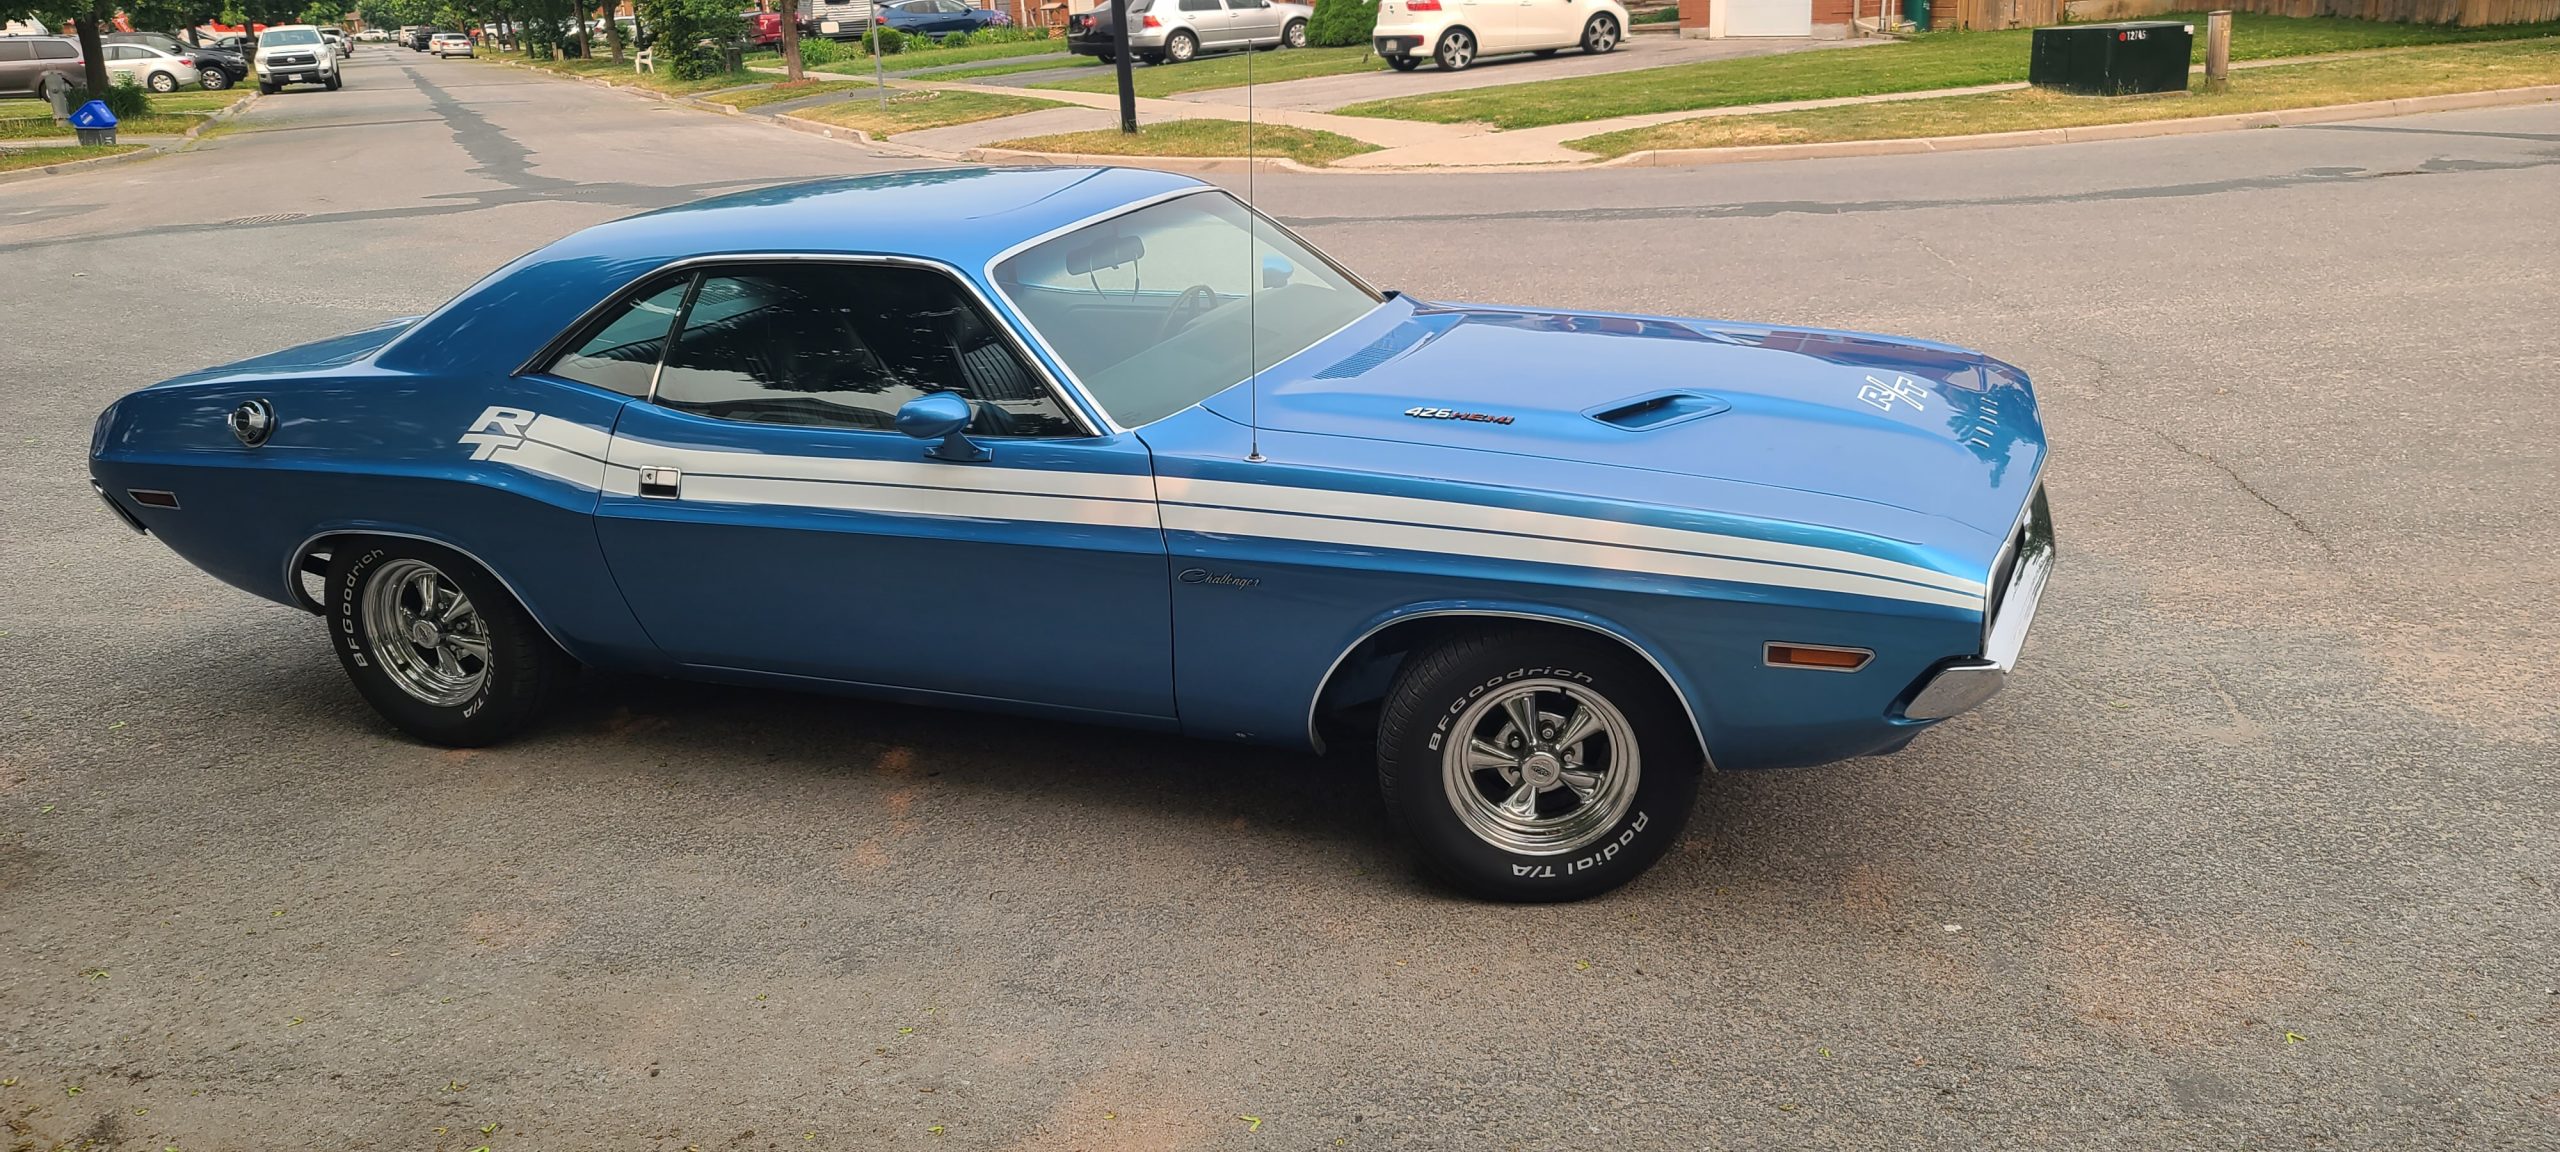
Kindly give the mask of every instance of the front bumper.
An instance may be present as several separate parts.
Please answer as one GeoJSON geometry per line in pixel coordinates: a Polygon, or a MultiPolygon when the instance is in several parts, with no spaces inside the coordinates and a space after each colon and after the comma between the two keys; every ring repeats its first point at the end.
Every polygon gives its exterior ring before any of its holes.
{"type": "Polygon", "coordinates": [[[2054,534],[2045,490],[2039,485],[2024,512],[2008,550],[1994,571],[2006,566],[2010,573],[1986,627],[1982,656],[1946,662],[1924,679],[1901,712],[1907,720],[1932,720],[1950,717],[1979,706],[2004,689],[2017,662],[2053,566],[2055,555],[2054,534]]]}

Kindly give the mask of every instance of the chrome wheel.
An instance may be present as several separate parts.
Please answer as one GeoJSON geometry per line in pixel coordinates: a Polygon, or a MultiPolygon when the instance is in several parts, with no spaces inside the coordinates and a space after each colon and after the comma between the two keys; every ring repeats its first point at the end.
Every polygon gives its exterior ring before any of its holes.
{"type": "Polygon", "coordinates": [[[1445,33],[1437,54],[1438,62],[1443,69],[1453,71],[1463,69],[1471,63],[1476,53],[1476,47],[1470,34],[1462,29],[1454,29],[1445,33]]]}
{"type": "Polygon", "coordinates": [[[155,72],[148,77],[147,84],[151,91],[159,93],[173,92],[178,87],[173,75],[165,72],[155,72]]]}
{"type": "Polygon", "coordinates": [[[1307,46],[1306,24],[1302,22],[1293,22],[1288,25],[1284,34],[1284,45],[1292,49],[1300,49],[1307,46]]]}
{"type": "Polygon", "coordinates": [[[387,561],[366,584],[361,605],[361,623],[386,676],[412,698],[436,707],[455,707],[475,697],[488,678],[491,647],[486,623],[457,583],[430,564],[413,558],[387,561]]]}
{"type": "Polygon", "coordinates": [[[1454,736],[1442,749],[1444,785],[1448,800],[1467,829],[1492,847],[1522,855],[1558,855],[1576,851],[1597,842],[1627,814],[1637,792],[1641,763],[1632,725],[1617,707],[1584,685],[1554,678],[1511,683],[1472,702],[1450,728],[1454,736]]]}
{"type": "Polygon", "coordinates": [[[1175,63],[1189,62],[1196,53],[1196,41],[1186,32],[1177,32],[1166,41],[1166,58],[1175,63]]]}
{"type": "Polygon", "coordinates": [[[1583,46],[1587,52],[1595,54],[1606,53],[1616,48],[1620,35],[1615,20],[1603,15],[1594,17],[1587,28],[1583,46]]]}

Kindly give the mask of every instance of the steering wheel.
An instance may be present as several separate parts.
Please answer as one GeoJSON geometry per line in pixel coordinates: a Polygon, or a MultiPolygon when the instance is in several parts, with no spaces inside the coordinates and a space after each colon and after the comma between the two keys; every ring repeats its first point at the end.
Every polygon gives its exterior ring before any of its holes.
{"type": "Polygon", "coordinates": [[[1169,307],[1156,339],[1159,343],[1180,331],[1199,316],[1203,315],[1219,306],[1219,300],[1214,290],[1205,284],[1195,284],[1182,291],[1169,307]]]}

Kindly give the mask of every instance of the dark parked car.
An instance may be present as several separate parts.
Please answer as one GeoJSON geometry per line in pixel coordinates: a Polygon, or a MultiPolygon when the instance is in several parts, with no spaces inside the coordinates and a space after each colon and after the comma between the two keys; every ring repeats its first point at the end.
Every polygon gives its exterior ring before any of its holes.
{"type": "Polygon", "coordinates": [[[100,37],[103,43],[128,43],[149,46],[183,56],[191,56],[202,74],[202,86],[209,90],[223,90],[247,78],[250,72],[249,60],[241,51],[210,45],[190,45],[167,34],[146,32],[112,33],[100,37]]]}
{"type": "Polygon", "coordinates": [[[908,34],[942,35],[953,32],[971,32],[994,25],[1009,23],[1009,19],[994,10],[974,7],[960,0],[898,0],[879,5],[875,19],[878,24],[908,34]]]}
{"type": "Polygon", "coordinates": [[[0,97],[34,97],[39,95],[46,75],[59,73],[70,83],[80,83],[84,75],[84,64],[77,42],[68,38],[51,36],[0,36],[0,97]]]}

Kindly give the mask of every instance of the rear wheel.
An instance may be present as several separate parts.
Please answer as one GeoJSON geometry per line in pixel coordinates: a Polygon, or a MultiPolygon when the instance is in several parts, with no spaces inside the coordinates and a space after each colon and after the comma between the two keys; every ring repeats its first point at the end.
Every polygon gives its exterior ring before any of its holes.
{"type": "Polygon", "coordinates": [[[1445,32],[1435,52],[1435,60],[1441,69],[1447,71],[1463,70],[1473,62],[1477,54],[1477,45],[1470,30],[1463,28],[1452,28],[1445,32]]]}
{"type": "Polygon", "coordinates": [[[149,89],[156,93],[168,93],[176,90],[178,83],[172,73],[163,71],[150,73],[146,82],[149,89]]]}
{"type": "Polygon", "coordinates": [[[221,91],[232,87],[233,81],[226,72],[216,69],[205,71],[202,75],[202,86],[207,90],[221,91]]]}
{"type": "Polygon", "coordinates": [[[1402,56],[1387,57],[1388,64],[1395,70],[1402,72],[1414,71],[1420,66],[1421,62],[1418,58],[1402,56]]]}
{"type": "Polygon", "coordinates": [[[1169,61],[1175,63],[1187,62],[1195,57],[1199,45],[1193,34],[1185,30],[1177,30],[1168,37],[1165,44],[1164,57],[1169,61]]]}
{"type": "Polygon", "coordinates": [[[505,739],[537,717],[573,676],[576,667],[502,585],[461,554],[426,542],[394,539],[360,539],[340,544],[329,563],[325,609],[340,660],[361,696],[396,727],[429,743],[475,747],[505,739]]]}
{"type": "Polygon", "coordinates": [[[1530,628],[1461,633],[1410,655],[1383,704],[1378,735],[1378,767],[1385,804],[1430,869],[1465,891],[1488,899],[1535,902],[1581,899],[1608,891],[1642,874],[1678,839],[1695,802],[1704,760],[1677,699],[1654,669],[1613,643],[1556,629],[1530,628]]]}

